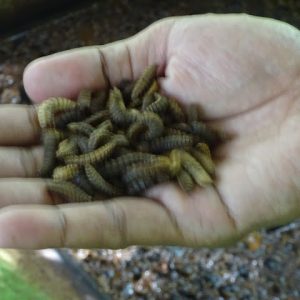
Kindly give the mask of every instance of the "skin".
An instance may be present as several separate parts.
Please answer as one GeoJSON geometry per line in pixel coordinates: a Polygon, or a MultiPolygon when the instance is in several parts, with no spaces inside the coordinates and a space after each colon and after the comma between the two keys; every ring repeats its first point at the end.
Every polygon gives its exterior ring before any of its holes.
{"type": "Polygon", "coordinates": [[[203,15],[165,19],[155,23],[134,37],[104,46],[77,49],[42,58],[31,63],[25,70],[24,83],[28,95],[37,103],[50,96],[76,97],[81,88],[104,88],[109,82],[113,85],[124,79],[136,80],[147,65],[155,63],[159,65],[160,85],[164,92],[179,99],[184,104],[198,103],[203,108],[205,120],[210,124],[231,134],[233,138],[215,151],[217,180],[214,186],[198,188],[188,195],[173,184],[160,185],[148,191],[146,196],[155,200],[131,198],[118,198],[103,202],[49,205],[58,200],[47,192],[43,181],[35,177],[41,164],[42,149],[35,145],[38,141],[39,133],[36,116],[31,108],[11,105],[2,105],[0,111],[0,156],[1,162],[0,177],[0,246],[19,248],[72,247],[89,248],[93,247],[110,248],[120,248],[135,244],[150,245],[178,245],[196,247],[215,247],[230,244],[254,229],[283,224],[299,218],[300,214],[300,104],[300,32],[290,25],[273,20],[242,15],[203,15]],[[3,128],[10,128],[9,132],[3,128]]]}

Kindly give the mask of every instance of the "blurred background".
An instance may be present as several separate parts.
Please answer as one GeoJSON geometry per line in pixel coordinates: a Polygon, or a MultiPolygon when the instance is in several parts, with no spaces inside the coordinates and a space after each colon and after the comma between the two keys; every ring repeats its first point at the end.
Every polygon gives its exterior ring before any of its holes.
{"type": "MultiPolygon", "coordinates": [[[[31,299],[68,299],[187,299],[282,299],[293,300],[300,299],[300,221],[282,227],[253,233],[237,244],[227,249],[189,249],[177,247],[132,247],[122,250],[60,250],[26,251],[0,250],[0,300],[31,299]]],[[[31,104],[22,87],[22,74],[25,66],[33,59],[59,51],[94,44],[103,44],[130,36],[157,20],[169,16],[206,13],[246,13],[283,20],[299,28],[300,24],[300,0],[222,0],[183,1],[117,0],[89,1],[51,0],[0,0],[0,103],[14,103],[31,104]]]]}

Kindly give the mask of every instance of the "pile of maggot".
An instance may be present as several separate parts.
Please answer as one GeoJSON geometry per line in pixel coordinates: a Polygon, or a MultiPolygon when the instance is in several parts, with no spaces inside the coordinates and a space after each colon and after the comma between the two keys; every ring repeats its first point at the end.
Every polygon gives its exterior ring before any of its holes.
{"type": "Polygon", "coordinates": [[[156,73],[156,67],[152,65],[147,68],[136,82],[123,81],[119,86],[93,93],[88,90],[82,90],[79,95],[77,101],[61,97],[55,97],[45,100],[38,108],[38,119],[43,132],[44,156],[43,165],[40,173],[42,177],[53,178],[46,181],[49,191],[55,192],[72,201],[77,202],[92,201],[98,195],[109,197],[131,195],[140,195],[147,189],[156,184],[172,180],[176,180],[182,189],[187,192],[192,191],[196,185],[205,186],[213,182],[214,166],[209,149],[221,140],[221,135],[199,120],[199,109],[194,105],[190,105],[185,111],[176,100],[160,93],[156,73]]]}

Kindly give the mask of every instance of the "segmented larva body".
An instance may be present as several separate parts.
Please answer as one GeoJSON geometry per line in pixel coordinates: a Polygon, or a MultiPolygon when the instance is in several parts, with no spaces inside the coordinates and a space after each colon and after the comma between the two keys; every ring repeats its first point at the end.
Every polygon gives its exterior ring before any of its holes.
{"type": "Polygon", "coordinates": [[[184,191],[189,192],[193,190],[195,186],[195,183],[193,179],[190,174],[186,171],[182,169],[181,169],[179,173],[178,173],[176,178],[179,185],[184,191]]]}
{"type": "Polygon", "coordinates": [[[58,142],[59,142],[60,137],[61,137],[59,132],[55,130],[51,129],[47,129],[43,131],[42,136],[43,134],[44,153],[42,167],[40,171],[40,175],[43,177],[47,177],[50,176],[54,168],[56,159],[55,154],[58,142]]]}
{"type": "Polygon", "coordinates": [[[151,95],[145,95],[143,98],[141,110],[144,111],[145,111],[145,110],[149,105],[155,101],[155,99],[154,94],[149,94],[151,95]]]}
{"type": "Polygon", "coordinates": [[[78,96],[77,101],[79,107],[86,108],[90,107],[91,103],[92,94],[91,90],[87,89],[82,89],[84,90],[81,90],[78,96]]]}
{"type": "Polygon", "coordinates": [[[155,94],[155,98],[156,100],[145,108],[145,111],[154,112],[152,113],[160,114],[164,113],[168,107],[169,103],[167,98],[164,96],[157,94],[155,94]]]}
{"type": "Polygon", "coordinates": [[[77,174],[74,175],[72,182],[75,184],[84,191],[88,194],[92,196],[96,195],[95,194],[95,189],[90,182],[86,175],[84,170],[80,170],[77,174]]]}
{"type": "Polygon", "coordinates": [[[40,125],[42,129],[49,127],[54,127],[55,123],[54,118],[55,113],[59,112],[60,111],[65,111],[73,109],[76,107],[76,103],[69,99],[61,97],[52,97],[43,102],[38,108],[38,118],[40,125]]]}
{"type": "Polygon", "coordinates": [[[128,183],[132,181],[145,179],[149,178],[153,178],[154,179],[158,177],[162,174],[170,174],[170,162],[169,158],[165,157],[161,157],[156,160],[150,162],[144,163],[133,164],[133,165],[129,167],[123,175],[123,179],[128,183]]]}
{"type": "Polygon", "coordinates": [[[96,128],[91,134],[88,141],[88,147],[89,151],[93,151],[95,149],[100,145],[110,140],[112,136],[112,133],[104,128],[96,128]]]}
{"type": "Polygon", "coordinates": [[[147,189],[153,186],[157,183],[157,180],[155,180],[152,178],[143,178],[127,183],[127,191],[129,195],[139,195],[147,189]]]}
{"type": "Polygon", "coordinates": [[[103,172],[109,176],[115,176],[122,173],[123,171],[131,165],[138,162],[144,162],[142,163],[154,161],[157,157],[158,156],[152,154],[139,152],[129,152],[131,153],[124,154],[114,159],[109,160],[105,162],[101,169],[103,172]]]}
{"type": "Polygon", "coordinates": [[[208,173],[194,157],[185,151],[181,150],[181,163],[183,167],[192,177],[196,183],[200,186],[206,186],[212,183],[212,179],[208,173]]]}
{"type": "Polygon", "coordinates": [[[165,128],[164,130],[164,134],[165,136],[170,135],[186,135],[186,132],[179,129],[171,128],[165,128]]]}
{"type": "Polygon", "coordinates": [[[170,172],[173,178],[175,176],[180,172],[181,168],[181,154],[179,149],[175,149],[171,151],[169,155],[170,161],[170,172]]]}
{"type": "Polygon", "coordinates": [[[110,114],[108,110],[103,110],[98,112],[97,112],[93,114],[89,117],[85,119],[84,120],[83,122],[91,125],[96,126],[102,122],[106,120],[109,120],[110,116],[110,114]]]}
{"type": "Polygon", "coordinates": [[[128,123],[128,116],[127,112],[122,95],[119,89],[115,88],[110,92],[110,94],[108,103],[108,107],[110,114],[110,115],[114,122],[118,124],[124,124],[128,123]]]}
{"type": "Polygon", "coordinates": [[[200,142],[204,142],[211,146],[215,145],[220,139],[219,134],[218,136],[217,132],[210,128],[205,124],[201,122],[192,122],[191,125],[191,131],[196,137],[197,135],[197,141],[200,142]]]}
{"type": "Polygon", "coordinates": [[[175,121],[180,123],[185,121],[185,115],[181,107],[177,102],[175,99],[169,97],[168,100],[168,110],[172,117],[175,121]]]}
{"type": "Polygon", "coordinates": [[[144,123],[135,122],[137,123],[132,123],[129,127],[126,133],[126,135],[129,141],[133,141],[131,142],[138,140],[138,137],[142,135],[141,134],[147,130],[147,128],[144,123]]]}
{"type": "Polygon", "coordinates": [[[189,135],[185,135],[181,134],[183,135],[171,135],[160,137],[151,141],[151,143],[149,143],[150,150],[156,153],[160,153],[169,151],[176,148],[182,148],[191,147],[193,144],[193,137],[189,135]]]}
{"type": "Polygon", "coordinates": [[[195,149],[191,149],[191,153],[199,162],[205,169],[210,175],[214,175],[215,171],[215,165],[212,159],[210,151],[208,146],[206,145],[208,144],[200,143],[196,145],[195,149]]]}
{"type": "Polygon", "coordinates": [[[89,124],[88,124],[84,122],[71,122],[73,123],[69,123],[67,126],[70,132],[77,134],[83,134],[88,136],[93,132],[95,128],[89,124]]]}
{"type": "Polygon", "coordinates": [[[88,153],[89,151],[88,142],[89,138],[85,136],[80,135],[76,135],[75,137],[74,135],[74,139],[78,148],[79,148],[81,153],[88,153]]]}
{"type": "Polygon", "coordinates": [[[121,194],[121,191],[116,187],[111,184],[103,178],[91,164],[86,164],[85,167],[85,172],[87,177],[92,185],[99,191],[109,196],[116,196],[121,194]]]}
{"type": "Polygon", "coordinates": [[[106,90],[101,90],[96,92],[94,97],[92,97],[90,105],[90,110],[92,114],[96,113],[104,109],[106,105],[108,96],[108,91],[106,90]]]}
{"type": "Polygon", "coordinates": [[[133,88],[131,95],[132,100],[131,105],[131,107],[134,107],[140,104],[143,96],[148,89],[150,87],[154,80],[156,75],[156,67],[155,65],[151,65],[145,69],[141,76],[136,82],[133,88]]]}
{"type": "Polygon", "coordinates": [[[77,143],[76,142],[74,138],[69,138],[64,140],[59,143],[58,148],[56,152],[56,156],[61,159],[68,155],[76,155],[78,151],[77,143]]]}
{"type": "Polygon", "coordinates": [[[172,124],[170,128],[171,129],[176,129],[186,133],[191,133],[191,129],[189,125],[186,123],[174,123],[176,124],[172,124]]]}
{"type": "Polygon", "coordinates": [[[158,92],[159,88],[157,80],[153,80],[153,81],[149,88],[146,92],[144,96],[145,97],[147,97],[149,95],[153,95],[153,94],[158,92]]]}
{"type": "Polygon", "coordinates": [[[72,179],[75,175],[75,174],[79,172],[80,167],[78,165],[74,164],[68,164],[70,165],[60,166],[55,168],[52,175],[53,179],[58,180],[68,180],[72,179]]]}
{"type": "Polygon", "coordinates": [[[158,137],[162,135],[164,129],[164,125],[161,119],[157,114],[150,112],[144,112],[137,115],[136,121],[140,123],[144,124],[147,126],[147,130],[145,133],[145,139],[148,140],[158,137]]]}
{"type": "Polygon", "coordinates": [[[48,180],[47,184],[47,188],[51,191],[59,194],[64,197],[65,197],[73,202],[89,202],[93,200],[93,197],[84,192],[84,191],[72,183],[67,181],[60,181],[48,180]]]}
{"type": "Polygon", "coordinates": [[[97,149],[91,152],[86,153],[79,155],[72,155],[68,157],[65,158],[65,162],[68,164],[77,164],[81,165],[90,164],[103,161],[103,160],[108,158],[112,153],[115,148],[116,148],[117,144],[114,140],[97,149]]]}
{"type": "Polygon", "coordinates": [[[186,110],[187,118],[187,123],[191,123],[199,120],[199,113],[198,106],[194,104],[192,104],[188,106],[186,110]]]}
{"type": "Polygon", "coordinates": [[[124,101],[127,103],[131,102],[130,101],[132,91],[134,84],[135,83],[129,80],[122,80],[118,86],[118,87],[121,92],[123,96],[124,101]]]}
{"type": "Polygon", "coordinates": [[[62,113],[54,118],[55,127],[60,129],[64,129],[67,125],[68,123],[73,122],[79,121],[85,117],[86,113],[83,109],[76,107],[75,108],[68,111],[62,113]]]}

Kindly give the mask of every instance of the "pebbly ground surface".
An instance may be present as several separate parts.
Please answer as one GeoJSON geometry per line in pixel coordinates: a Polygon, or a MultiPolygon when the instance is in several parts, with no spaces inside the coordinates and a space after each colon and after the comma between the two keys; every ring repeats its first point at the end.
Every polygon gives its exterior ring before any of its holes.
{"type": "MultiPolygon", "coordinates": [[[[253,233],[243,241],[227,249],[203,249],[199,250],[174,247],[156,247],[152,248],[132,247],[122,250],[85,250],[69,251],[95,280],[101,290],[111,295],[112,299],[272,299],[300,300],[300,221],[274,230],[253,233]]],[[[300,27],[300,2],[296,0],[242,1],[223,0],[195,1],[148,1],[107,0],[95,3],[76,11],[43,23],[37,24],[28,31],[19,33],[9,38],[0,40],[0,103],[30,103],[22,87],[22,74],[25,66],[33,59],[59,51],[95,44],[102,44],[130,36],[156,20],[167,16],[213,12],[219,13],[236,12],[243,12],[280,19],[300,27]]]]}

